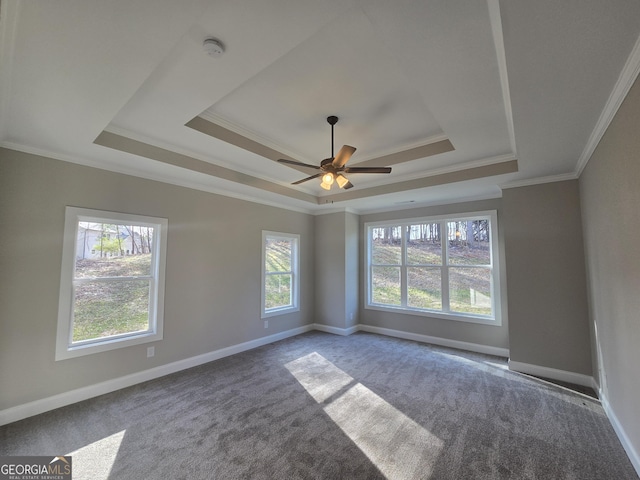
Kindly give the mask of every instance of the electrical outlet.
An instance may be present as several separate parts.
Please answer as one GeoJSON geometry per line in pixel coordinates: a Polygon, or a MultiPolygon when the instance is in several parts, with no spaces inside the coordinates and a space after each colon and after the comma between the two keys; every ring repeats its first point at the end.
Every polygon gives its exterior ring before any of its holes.
{"type": "Polygon", "coordinates": [[[267,329],[268,327],[268,320],[264,320],[264,328],[267,329]]]}
{"type": "Polygon", "coordinates": [[[155,347],[153,346],[151,346],[147,348],[147,358],[149,358],[154,357],[155,353],[155,347]]]}
{"type": "Polygon", "coordinates": [[[350,320],[353,320],[354,315],[353,312],[350,314],[350,320]]]}

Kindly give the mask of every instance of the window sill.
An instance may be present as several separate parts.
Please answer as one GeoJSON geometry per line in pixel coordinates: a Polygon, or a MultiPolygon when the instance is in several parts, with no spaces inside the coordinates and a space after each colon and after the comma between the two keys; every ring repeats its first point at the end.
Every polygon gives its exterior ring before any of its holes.
{"type": "Polygon", "coordinates": [[[162,334],[151,332],[144,332],[146,333],[112,339],[106,339],[103,341],[70,346],[64,349],[57,349],[55,359],[56,361],[80,357],[97,353],[114,350],[136,345],[162,340],[162,334]]]}
{"type": "Polygon", "coordinates": [[[299,307],[281,307],[283,308],[278,308],[265,311],[261,312],[261,318],[267,318],[282,315],[301,311],[299,307]]]}
{"type": "Polygon", "coordinates": [[[495,326],[501,326],[502,324],[499,318],[495,318],[484,316],[480,316],[468,314],[455,313],[451,313],[414,309],[403,307],[396,307],[387,305],[367,304],[364,309],[388,312],[391,313],[418,316],[434,318],[455,321],[495,326]]]}

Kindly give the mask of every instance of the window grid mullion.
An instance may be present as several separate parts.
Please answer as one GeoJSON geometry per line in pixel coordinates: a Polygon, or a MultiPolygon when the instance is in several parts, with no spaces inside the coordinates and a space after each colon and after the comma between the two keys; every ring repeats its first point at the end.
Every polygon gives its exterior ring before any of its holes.
{"type": "Polygon", "coordinates": [[[410,226],[406,225],[401,225],[401,253],[400,276],[401,298],[401,306],[406,308],[408,304],[408,280],[407,257],[407,232],[410,226]]]}
{"type": "Polygon", "coordinates": [[[442,312],[450,312],[450,303],[449,280],[449,257],[448,238],[447,221],[442,221],[437,223],[439,223],[441,235],[442,262],[441,271],[441,284],[442,306],[442,312]]]}

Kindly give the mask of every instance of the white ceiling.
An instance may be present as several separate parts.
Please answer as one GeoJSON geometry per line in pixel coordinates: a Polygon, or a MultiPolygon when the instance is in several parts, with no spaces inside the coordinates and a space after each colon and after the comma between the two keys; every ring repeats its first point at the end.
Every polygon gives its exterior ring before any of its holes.
{"type": "Polygon", "coordinates": [[[460,0],[181,0],[55,0],[2,0],[0,14],[0,146],[313,213],[342,207],[360,212],[501,196],[501,187],[577,177],[640,68],[640,3],[636,0],[460,0]],[[391,175],[349,174],[355,189],[323,191],[316,179],[294,187],[290,183],[316,172],[275,163],[285,157],[316,165],[331,154],[331,130],[325,119],[330,115],[341,117],[335,128],[335,151],[346,143],[358,148],[348,165],[386,164],[393,167],[391,175]],[[218,38],[227,48],[221,59],[204,54],[202,43],[209,35],[218,38]],[[189,128],[197,122],[207,128],[189,128]]]}

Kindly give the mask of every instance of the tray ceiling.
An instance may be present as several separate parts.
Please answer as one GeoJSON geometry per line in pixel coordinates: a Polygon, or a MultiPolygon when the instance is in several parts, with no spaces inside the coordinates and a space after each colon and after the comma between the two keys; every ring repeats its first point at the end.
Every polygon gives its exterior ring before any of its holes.
{"type": "Polygon", "coordinates": [[[111,2],[61,0],[56,2],[7,0],[1,3],[2,50],[0,139],[2,146],[313,213],[336,207],[365,211],[501,196],[501,186],[577,176],[607,119],[637,75],[640,5],[634,0],[615,0],[603,7],[602,2],[448,1],[306,0],[210,0],[111,2]],[[323,191],[315,180],[294,187],[290,184],[311,172],[274,162],[281,157],[317,165],[331,154],[331,130],[325,119],[331,114],[341,118],[335,128],[335,149],[346,143],[357,147],[350,166],[393,166],[391,175],[350,174],[355,189],[323,191]],[[218,38],[227,49],[221,58],[212,58],[203,51],[203,40],[210,36],[218,38]]]}

